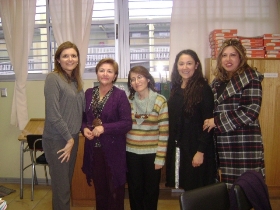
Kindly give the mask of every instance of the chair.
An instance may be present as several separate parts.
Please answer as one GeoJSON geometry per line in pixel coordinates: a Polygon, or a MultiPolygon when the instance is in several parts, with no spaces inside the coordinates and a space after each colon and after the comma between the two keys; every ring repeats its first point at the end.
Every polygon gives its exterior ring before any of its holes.
{"type": "Polygon", "coordinates": [[[241,187],[237,184],[234,187],[234,192],[236,197],[238,208],[238,210],[251,210],[249,209],[253,208],[252,204],[251,204],[241,187]]]}
{"type": "Polygon", "coordinates": [[[35,135],[31,134],[33,135],[27,135],[27,141],[30,152],[31,157],[32,173],[32,181],[31,198],[32,202],[34,198],[34,183],[38,185],[38,181],[37,179],[35,166],[37,165],[41,165],[44,166],[45,175],[46,179],[46,183],[48,186],[48,177],[46,168],[48,165],[47,161],[46,160],[45,155],[44,153],[37,157],[37,152],[43,152],[42,141],[42,135],[35,135]]]}
{"type": "Polygon", "coordinates": [[[192,190],[186,191],[181,194],[179,199],[180,203],[181,210],[227,210],[230,208],[230,204],[228,192],[227,188],[225,183],[221,182],[213,184],[203,187],[192,190]]]}
{"type": "Polygon", "coordinates": [[[231,208],[234,209],[243,210],[247,210],[252,208],[254,209],[271,210],[271,207],[267,185],[266,185],[262,174],[253,170],[250,170],[245,172],[238,177],[233,184],[231,188],[229,193],[231,208]]]}

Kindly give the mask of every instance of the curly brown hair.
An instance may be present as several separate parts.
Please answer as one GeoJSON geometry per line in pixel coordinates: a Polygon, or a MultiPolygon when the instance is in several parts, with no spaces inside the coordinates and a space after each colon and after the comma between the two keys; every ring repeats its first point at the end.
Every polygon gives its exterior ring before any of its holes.
{"type": "Polygon", "coordinates": [[[226,81],[231,79],[234,75],[243,73],[245,69],[249,67],[249,66],[247,63],[248,57],[247,59],[246,53],[246,49],[238,39],[228,39],[224,41],[219,51],[217,58],[217,65],[214,71],[214,74],[217,79],[222,81],[226,81]],[[232,46],[237,52],[240,59],[240,62],[238,66],[236,71],[230,77],[227,72],[222,66],[222,56],[225,49],[230,46],[232,46]]]}
{"type": "Polygon", "coordinates": [[[130,69],[128,76],[128,80],[127,85],[128,88],[130,93],[128,98],[131,100],[133,100],[136,91],[131,87],[131,79],[130,77],[132,72],[135,73],[139,74],[143,76],[147,79],[151,81],[148,82],[148,89],[149,87],[152,91],[156,92],[155,85],[155,81],[153,77],[150,73],[145,67],[141,66],[134,66],[134,67],[130,69]]]}

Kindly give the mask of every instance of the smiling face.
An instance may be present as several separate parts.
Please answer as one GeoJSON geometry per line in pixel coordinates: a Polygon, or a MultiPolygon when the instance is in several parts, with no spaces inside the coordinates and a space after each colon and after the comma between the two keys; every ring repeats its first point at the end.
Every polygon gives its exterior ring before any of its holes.
{"type": "Polygon", "coordinates": [[[133,72],[131,72],[130,75],[130,82],[131,86],[136,92],[141,93],[145,93],[143,92],[148,91],[148,86],[149,80],[147,78],[140,74],[133,72]]]}
{"type": "Polygon", "coordinates": [[[60,63],[61,68],[62,68],[70,77],[73,71],[76,67],[78,64],[78,55],[76,50],[72,48],[68,48],[68,49],[63,50],[60,55],[59,59],[56,60],[60,63]]]}
{"type": "Polygon", "coordinates": [[[98,68],[97,73],[97,78],[100,84],[100,85],[104,85],[104,86],[108,85],[112,85],[113,83],[113,82],[117,76],[114,69],[113,65],[112,65],[108,63],[104,63],[98,68]]]}
{"type": "Polygon", "coordinates": [[[191,78],[193,75],[198,65],[192,57],[193,56],[191,56],[187,54],[182,54],[179,58],[177,64],[177,66],[179,74],[182,78],[183,82],[187,82],[189,78],[191,78]]]}
{"type": "Polygon", "coordinates": [[[230,46],[227,47],[226,46],[222,54],[222,61],[221,59],[222,67],[230,74],[231,74],[235,72],[237,70],[240,63],[240,58],[238,53],[234,47],[230,46]]]}

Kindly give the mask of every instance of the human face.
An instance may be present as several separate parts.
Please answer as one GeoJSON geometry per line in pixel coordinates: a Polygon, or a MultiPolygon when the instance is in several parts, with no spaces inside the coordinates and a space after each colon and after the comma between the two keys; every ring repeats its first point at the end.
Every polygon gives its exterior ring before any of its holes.
{"type": "Polygon", "coordinates": [[[117,75],[115,73],[114,69],[112,65],[108,63],[103,63],[105,64],[102,64],[99,68],[97,72],[97,78],[100,84],[105,86],[108,85],[112,85],[117,75]]]}
{"type": "Polygon", "coordinates": [[[240,58],[238,53],[235,49],[234,47],[230,46],[226,47],[225,47],[224,51],[223,51],[221,60],[222,66],[228,73],[232,73],[236,71],[240,63],[240,58]]]}
{"type": "Polygon", "coordinates": [[[62,69],[63,69],[70,77],[73,71],[76,67],[78,64],[78,56],[76,50],[72,48],[68,48],[68,49],[63,50],[60,55],[60,59],[59,57],[58,61],[60,64],[62,69]]]}
{"type": "Polygon", "coordinates": [[[130,77],[130,83],[132,87],[136,92],[141,93],[145,93],[143,92],[148,91],[148,86],[149,80],[145,77],[142,75],[137,73],[131,72],[130,77]]]}
{"type": "Polygon", "coordinates": [[[180,75],[181,76],[183,81],[188,81],[188,79],[192,77],[196,69],[197,69],[198,63],[195,63],[195,60],[190,55],[186,54],[182,54],[179,58],[177,64],[178,71],[180,75]]]}

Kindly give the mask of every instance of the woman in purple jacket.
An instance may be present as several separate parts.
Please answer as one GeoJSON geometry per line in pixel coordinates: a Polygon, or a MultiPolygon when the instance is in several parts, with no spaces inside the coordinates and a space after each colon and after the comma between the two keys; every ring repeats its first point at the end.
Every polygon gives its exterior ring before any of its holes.
{"type": "Polygon", "coordinates": [[[131,109],[126,95],[124,91],[119,89],[113,85],[117,79],[118,73],[118,65],[113,59],[107,58],[101,60],[96,67],[97,78],[99,82],[99,86],[87,89],[85,93],[86,103],[86,108],[84,114],[82,128],[83,135],[86,137],[84,149],[84,159],[82,169],[86,176],[88,184],[91,185],[92,180],[94,184],[96,197],[96,210],[124,210],[124,197],[126,177],[126,133],[132,128],[131,109]]]}

